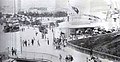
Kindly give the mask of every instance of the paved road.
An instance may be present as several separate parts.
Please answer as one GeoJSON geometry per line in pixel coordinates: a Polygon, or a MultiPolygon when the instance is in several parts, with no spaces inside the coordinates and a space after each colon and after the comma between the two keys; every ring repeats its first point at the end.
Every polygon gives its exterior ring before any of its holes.
{"type": "MultiPolygon", "coordinates": [[[[64,59],[65,57],[65,56],[69,54],[73,56],[74,58],[73,62],[86,62],[86,58],[90,56],[89,55],[82,53],[68,47],[62,48],[62,50],[56,50],[53,45],[52,42],[53,44],[53,35],[51,34],[53,34],[51,30],[48,29],[48,33],[47,38],[49,38],[50,42],[50,45],[48,45],[46,40],[45,39],[41,39],[41,33],[37,31],[39,30],[37,29],[34,30],[33,28],[28,28],[30,29],[26,29],[29,31],[25,31],[23,35],[21,36],[26,36],[27,38],[26,39],[29,39],[35,37],[36,40],[38,40],[39,38],[40,42],[40,46],[38,46],[37,41],[35,41],[35,45],[34,46],[26,47],[23,48],[23,51],[27,51],[30,52],[28,51],[35,52],[48,53],[59,57],[59,54],[61,54],[64,59]],[[35,32],[38,32],[38,36],[35,35],[35,32]],[[25,33],[28,33],[27,36],[25,33]],[[31,36],[33,37],[28,37],[31,36]]],[[[109,61],[105,59],[101,59],[104,61],[102,62],[109,62],[109,61]]],[[[23,38],[25,39],[25,37],[23,38]]]]}
{"type": "MultiPolygon", "coordinates": [[[[21,51],[21,46],[20,41],[25,40],[29,41],[27,42],[30,43],[30,46],[25,47],[25,46],[23,47],[22,45],[22,51],[30,52],[41,53],[45,53],[53,55],[59,58],[59,54],[61,54],[63,59],[65,58],[65,56],[69,54],[73,56],[74,59],[73,62],[86,62],[86,58],[90,56],[89,55],[79,52],[69,47],[62,48],[61,50],[56,50],[54,46],[53,45],[53,34],[51,30],[48,30],[47,39],[48,37],[50,42],[49,46],[47,42],[44,38],[43,40],[41,34],[37,28],[34,29],[33,27],[29,27],[29,28],[26,26],[21,27],[26,29],[25,30],[25,31],[22,32],[22,31],[14,33],[2,33],[4,32],[0,31],[1,36],[0,39],[1,43],[0,44],[4,44],[1,46],[5,48],[0,48],[2,51],[2,49],[7,50],[7,47],[9,47],[9,51],[10,50],[12,46],[18,49],[17,50],[17,51],[21,51]],[[33,46],[31,44],[31,38],[32,40],[34,36],[35,40],[35,42],[33,46]],[[40,47],[37,42],[39,39],[40,47]],[[34,33],[38,32],[38,33],[37,37],[36,34],[34,33]]],[[[100,59],[104,61],[101,62],[110,62],[109,60],[105,59],[100,59]]]]}

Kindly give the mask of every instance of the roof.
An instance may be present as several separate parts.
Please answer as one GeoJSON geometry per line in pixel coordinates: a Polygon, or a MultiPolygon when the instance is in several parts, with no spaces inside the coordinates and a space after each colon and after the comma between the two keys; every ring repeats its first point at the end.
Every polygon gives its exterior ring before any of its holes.
{"type": "Polygon", "coordinates": [[[85,24],[80,25],[82,24],[77,25],[73,25],[68,22],[61,22],[63,23],[59,23],[59,28],[84,28],[89,27],[90,28],[97,27],[101,26],[101,23],[97,22],[99,23],[95,23],[85,24]]]}

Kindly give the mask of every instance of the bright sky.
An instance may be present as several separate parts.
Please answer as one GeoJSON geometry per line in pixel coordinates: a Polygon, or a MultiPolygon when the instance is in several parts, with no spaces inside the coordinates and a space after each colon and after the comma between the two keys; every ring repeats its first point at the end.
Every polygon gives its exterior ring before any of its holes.
{"type": "MultiPolygon", "coordinates": [[[[69,2],[68,4],[68,0],[21,0],[21,8],[23,9],[27,9],[31,7],[48,7],[49,9],[48,10],[52,11],[52,10],[60,8],[69,8],[70,6],[74,6],[78,8],[81,12],[88,12],[89,10],[93,10],[97,8],[98,9],[99,7],[99,9],[103,8],[101,9],[106,9],[108,3],[109,4],[113,4],[114,6],[119,8],[120,6],[120,0],[69,0],[69,2]]],[[[9,12],[13,11],[13,1],[15,0],[0,0],[0,11],[2,7],[3,8],[4,6],[5,10],[5,11],[9,12]]]]}
{"type": "Polygon", "coordinates": [[[49,8],[47,9],[51,11],[55,8],[55,0],[21,0],[21,5],[22,9],[27,9],[33,7],[40,7],[38,8],[43,7],[49,8]]]}

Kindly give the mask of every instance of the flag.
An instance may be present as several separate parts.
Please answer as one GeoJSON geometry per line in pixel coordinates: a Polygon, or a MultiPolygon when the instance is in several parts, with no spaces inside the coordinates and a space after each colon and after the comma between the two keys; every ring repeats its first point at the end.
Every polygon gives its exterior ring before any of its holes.
{"type": "Polygon", "coordinates": [[[78,15],[79,11],[78,8],[72,6],[72,8],[78,15]]]}

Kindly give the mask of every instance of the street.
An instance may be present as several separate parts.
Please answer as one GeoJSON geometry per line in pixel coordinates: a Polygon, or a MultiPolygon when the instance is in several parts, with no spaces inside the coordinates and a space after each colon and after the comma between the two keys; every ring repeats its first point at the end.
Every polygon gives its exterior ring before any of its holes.
{"type": "MultiPolygon", "coordinates": [[[[38,28],[29,27],[29,28],[26,26],[22,26],[22,28],[25,28],[25,31],[22,31],[10,33],[4,33],[1,31],[0,30],[1,34],[0,32],[1,35],[0,40],[4,41],[5,43],[2,44],[6,44],[8,45],[3,45],[3,47],[4,49],[5,47],[7,52],[7,47],[9,47],[10,52],[11,51],[11,47],[17,48],[17,52],[18,50],[20,55],[21,50],[24,54],[24,52],[33,52],[38,54],[40,53],[44,53],[48,54],[53,55],[59,58],[59,55],[61,55],[63,60],[64,58],[65,60],[66,55],[72,55],[74,60],[72,61],[75,62],[86,62],[87,58],[86,60],[87,56],[89,58],[90,56],[88,54],[82,53],[73,49],[69,47],[61,47],[61,48],[60,50],[56,49],[55,48],[53,45],[53,35],[52,30],[48,29],[48,35],[47,33],[46,38],[50,39],[49,40],[49,44],[47,43],[47,39],[42,39],[42,34],[43,33],[39,32],[38,28]],[[26,40],[27,41],[29,45],[25,46],[25,44],[23,47],[23,40],[26,40]],[[35,39],[34,43],[32,46],[31,40],[34,38],[35,39]],[[36,37],[36,32],[38,32],[37,36],[36,37]],[[38,41],[39,39],[39,44],[41,45],[38,45],[38,41]],[[22,43],[22,47],[21,46],[22,43]],[[22,50],[20,49],[22,48],[22,50]],[[5,38],[2,38],[3,37],[5,38]]],[[[100,59],[104,61],[101,62],[110,62],[109,60],[105,59],[100,59]]],[[[31,54],[25,54],[30,57],[30,55],[33,55],[31,54]]],[[[39,57],[37,54],[35,57],[39,57]]],[[[34,58],[33,56],[32,58],[34,58]]],[[[1,27],[2,29],[2,26],[1,27]]]]}

